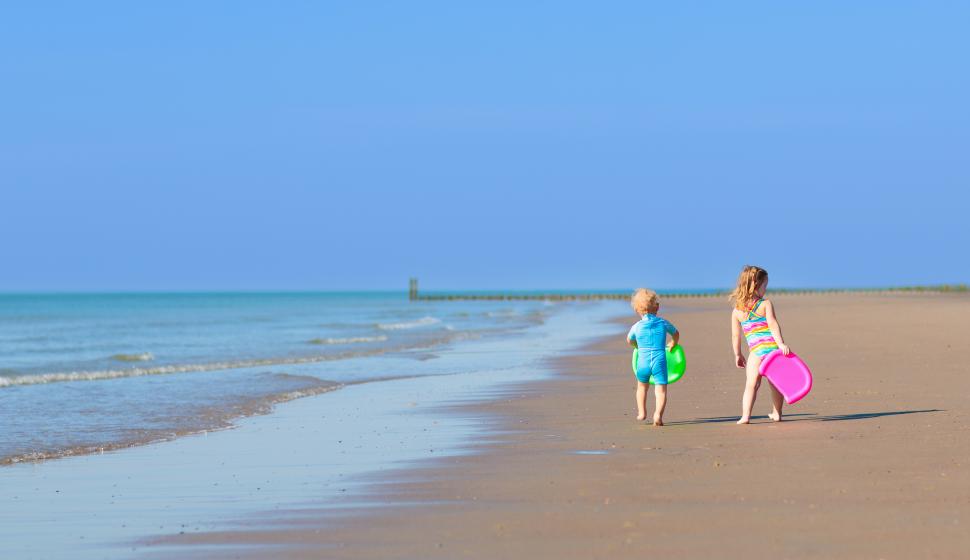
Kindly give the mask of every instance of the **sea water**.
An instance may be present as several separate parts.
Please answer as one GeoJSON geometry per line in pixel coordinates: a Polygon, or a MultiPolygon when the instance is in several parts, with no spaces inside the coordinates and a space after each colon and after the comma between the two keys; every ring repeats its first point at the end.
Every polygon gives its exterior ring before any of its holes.
{"type": "Polygon", "coordinates": [[[156,293],[152,294],[90,294],[0,295],[0,469],[3,464],[107,451],[230,426],[235,418],[266,412],[275,404],[360,383],[410,376],[450,373],[434,366],[439,352],[462,340],[505,335],[543,322],[555,307],[540,301],[514,302],[411,302],[402,293],[156,293]],[[365,358],[383,356],[379,367],[365,358]]]}
{"type": "MultiPolygon", "coordinates": [[[[179,368],[178,372],[146,372],[124,367],[73,370],[75,382],[44,374],[64,371],[7,372],[11,381],[0,392],[89,390],[114,397],[88,401],[89,413],[110,433],[125,433],[124,413],[101,410],[121,405],[133,424],[150,420],[147,410],[155,411],[157,422],[193,423],[195,431],[148,446],[131,439],[130,448],[0,466],[0,545],[0,557],[71,558],[181,557],[192,551],[166,540],[184,533],[231,530],[272,519],[278,522],[308,513],[316,517],[324,506],[339,516],[343,506],[382,506],[379,481],[395,480],[392,471],[428,460],[471,451],[494,436],[495,423],[475,412],[448,414],[454,404],[513,395],[517,383],[554,377],[549,358],[572,352],[583,343],[617,330],[607,319],[627,309],[616,302],[593,303],[493,302],[408,303],[396,294],[339,295],[301,295],[288,307],[296,316],[316,299],[320,314],[335,317],[337,304],[354,298],[360,309],[343,312],[360,320],[301,321],[300,340],[313,340],[322,324],[341,324],[328,338],[386,337],[386,348],[363,348],[347,353],[257,353],[258,347],[246,348],[261,365],[207,369],[179,368]],[[333,384],[322,394],[278,404],[272,414],[235,417],[243,400],[269,398],[255,386],[277,375],[316,379],[333,384]],[[188,415],[189,404],[202,400],[201,392],[209,404],[198,409],[224,411],[215,417],[235,428],[207,434],[197,427],[213,421],[211,414],[188,415]],[[34,375],[32,383],[14,380],[16,375],[34,375]],[[157,385],[142,388],[138,383],[148,381],[157,385]]],[[[65,409],[37,422],[56,432],[56,418],[70,426],[89,426],[88,435],[96,439],[95,423],[65,409]]],[[[197,363],[232,364],[240,358],[215,355],[197,363]]],[[[247,308],[281,296],[251,295],[247,308]]],[[[233,329],[250,330],[234,322],[227,320],[233,329]]]]}

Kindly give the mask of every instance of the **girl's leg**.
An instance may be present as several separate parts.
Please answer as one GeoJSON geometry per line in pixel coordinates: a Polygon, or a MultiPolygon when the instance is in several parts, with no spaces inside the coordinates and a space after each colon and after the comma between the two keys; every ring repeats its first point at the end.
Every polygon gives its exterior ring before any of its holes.
{"type": "Polygon", "coordinates": [[[782,421],[782,409],[784,402],[783,396],[769,381],[769,385],[772,395],[771,394],[772,402],[772,411],[769,415],[770,419],[776,422],[782,421]]]}
{"type": "Polygon", "coordinates": [[[636,403],[638,412],[637,419],[639,421],[645,420],[646,416],[646,398],[648,385],[637,380],[637,386],[635,394],[636,403]]]}
{"type": "Polygon", "coordinates": [[[749,355],[746,370],[746,381],[742,401],[742,415],[737,424],[749,424],[750,418],[761,380],[759,370],[761,359],[753,354],[749,355]]]}
{"type": "Polygon", "coordinates": [[[667,385],[662,385],[656,384],[655,389],[656,409],[653,418],[653,424],[656,426],[663,426],[663,415],[666,405],[667,385]]]}

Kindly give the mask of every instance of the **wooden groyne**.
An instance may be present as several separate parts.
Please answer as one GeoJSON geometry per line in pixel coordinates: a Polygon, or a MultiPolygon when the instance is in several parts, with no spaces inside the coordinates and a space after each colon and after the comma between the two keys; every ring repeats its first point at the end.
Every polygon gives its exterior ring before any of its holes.
{"type": "MultiPolygon", "coordinates": [[[[476,300],[489,301],[534,300],[548,301],[613,300],[627,300],[632,296],[628,293],[579,293],[575,294],[567,293],[533,294],[504,293],[492,294],[487,293],[479,294],[471,293],[467,294],[457,293],[444,294],[435,293],[431,294],[415,295],[411,301],[472,301],[476,300]]],[[[662,294],[666,297],[677,297],[666,294],[662,294]]]]}
{"type": "MultiPolygon", "coordinates": [[[[633,290],[622,292],[556,292],[550,293],[528,292],[434,292],[422,294],[418,290],[418,279],[409,278],[409,300],[414,301],[511,301],[518,300],[565,301],[627,300],[631,297],[633,290]]],[[[963,293],[970,292],[970,287],[966,284],[946,284],[942,285],[911,286],[880,288],[790,289],[770,289],[768,295],[800,295],[850,293],[855,294],[920,293],[963,293]]],[[[696,292],[658,291],[659,296],[666,298],[696,298],[727,297],[730,292],[726,290],[720,291],[713,290],[696,292]]]]}

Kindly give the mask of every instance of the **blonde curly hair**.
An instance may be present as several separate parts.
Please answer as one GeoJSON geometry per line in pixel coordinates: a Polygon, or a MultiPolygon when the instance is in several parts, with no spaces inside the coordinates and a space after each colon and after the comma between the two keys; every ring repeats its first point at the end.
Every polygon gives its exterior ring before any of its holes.
{"type": "Polygon", "coordinates": [[[652,290],[644,288],[638,288],[633,294],[631,298],[631,306],[637,314],[642,315],[649,313],[654,314],[659,308],[659,299],[657,293],[652,290]]]}

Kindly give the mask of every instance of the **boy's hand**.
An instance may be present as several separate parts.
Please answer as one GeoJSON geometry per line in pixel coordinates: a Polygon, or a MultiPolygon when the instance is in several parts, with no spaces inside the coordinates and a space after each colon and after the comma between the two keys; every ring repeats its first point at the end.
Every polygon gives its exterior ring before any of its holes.
{"type": "Polygon", "coordinates": [[[746,366],[746,360],[744,356],[742,355],[736,355],[736,367],[740,369],[744,369],[746,366]]]}
{"type": "Polygon", "coordinates": [[[780,350],[781,349],[784,355],[787,356],[791,354],[791,350],[789,346],[785,344],[782,343],[778,344],[780,350]]]}

